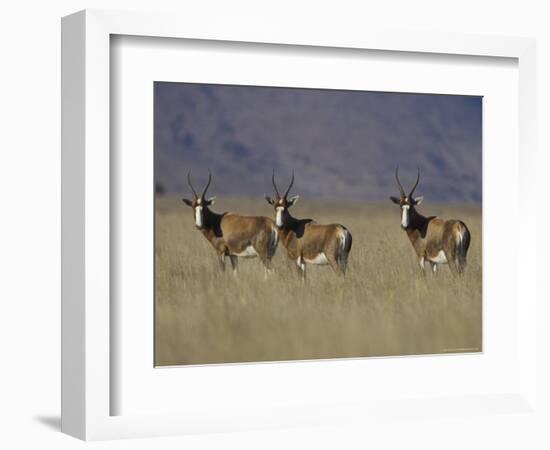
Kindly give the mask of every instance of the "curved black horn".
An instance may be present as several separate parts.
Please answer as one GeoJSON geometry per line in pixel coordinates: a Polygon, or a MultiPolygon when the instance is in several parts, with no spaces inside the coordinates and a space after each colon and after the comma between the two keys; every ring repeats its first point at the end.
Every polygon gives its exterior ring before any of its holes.
{"type": "Polygon", "coordinates": [[[209,178],[207,183],[201,195],[201,198],[204,198],[209,187],[211,183],[212,177],[212,175],[210,169],[208,169],[209,174],[209,178]]]}
{"type": "Polygon", "coordinates": [[[413,187],[410,192],[409,196],[411,199],[417,186],[419,182],[420,178],[420,170],[421,169],[417,168],[418,170],[417,179],[413,187]]]}
{"type": "Polygon", "coordinates": [[[402,186],[398,177],[398,167],[396,167],[395,173],[395,177],[400,191],[401,197],[406,197],[406,195],[403,187],[402,186]]]}
{"type": "Polygon", "coordinates": [[[290,184],[285,194],[284,193],[284,198],[286,198],[290,191],[293,185],[294,181],[294,169],[292,172],[292,176],[290,184]]]}
{"type": "Polygon", "coordinates": [[[190,172],[191,172],[190,170],[188,171],[187,180],[189,185],[195,197],[198,198],[198,196],[195,190],[192,185],[191,181],[190,172]]]}
{"type": "Polygon", "coordinates": [[[278,198],[282,198],[281,197],[277,188],[275,181],[275,169],[273,169],[272,180],[273,186],[276,194],[278,198]]]}

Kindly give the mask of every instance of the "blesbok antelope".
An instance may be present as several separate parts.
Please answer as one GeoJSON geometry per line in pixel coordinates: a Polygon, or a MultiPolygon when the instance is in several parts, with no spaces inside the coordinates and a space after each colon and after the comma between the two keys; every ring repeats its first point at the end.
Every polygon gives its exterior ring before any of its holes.
{"type": "Polygon", "coordinates": [[[211,244],[217,253],[220,269],[225,272],[225,258],[229,256],[233,271],[236,276],[238,265],[238,257],[253,257],[258,256],[264,265],[266,278],[271,268],[271,260],[275,253],[278,241],[277,229],[273,221],[267,217],[253,216],[243,216],[228,212],[220,214],[211,211],[209,207],[214,204],[215,197],[206,198],[206,194],[212,180],[212,175],[209,169],[209,175],[208,182],[199,196],[192,185],[190,171],[188,174],[187,181],[193,193],[192,201],[183,197],[182,201],[193,209],[195,226],[211,244]]]}
{"type": "Polygon", "coordinates": [[[465,268],[467,252],[470,244],[470,233],[466,225],[461,220],[444,220],[435,216],[425,217],[415,209],[422,201],[424,197],[413,197],[416,188],[420,179],[420,170],[418,169],[417,179],[408,196],[399,181],[398,168],[396,168],[395,176],[400,192],[400,198],[390,196],[391,201],[401,207],[401,227],[405,230],[417,256],[423,274],[426,259],[430,264],[433,272],[437,271],[437,264],[448,264],[452,271],[462,274],[465,268]]]}
{"type": "Polygon", "coordinates": [[[276,196],[274,199],[266,195],[267,202],[275,208],[275,223],[279,231],[280,239],[287,251],[289,258],[297,265],[297,269],[303,280],[305,280],[306,270],[306,264],[324,265],[329,264],[336,273],[343,276],[346,272],[348,256],[352,245],[352,236],[345,226],[339,224],[321,225],[310,219],[295,219],[288,210],[295,204],[299,197],[295,195],[289,199],[288,195],[294,183],[294,172],[289,186],[284,195],[280,195],[275,182],[275,174],[273,170],[272,181],[276,196]]]}

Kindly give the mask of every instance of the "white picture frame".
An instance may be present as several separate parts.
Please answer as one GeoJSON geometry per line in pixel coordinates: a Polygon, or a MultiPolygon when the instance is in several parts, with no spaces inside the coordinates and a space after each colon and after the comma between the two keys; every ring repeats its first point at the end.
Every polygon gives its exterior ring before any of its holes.
{"type": "MultiPolygon", "coordinates": [[[[209,28],[181,17],[167,15],[88,10],[65,17],[62,23],[62,107],[62,173],[62,431],[85,440],[154,436],[226,430],[237,430],[336,422],[343,419],[368,420],[388,413],[388,405],[378,401],[372,404],[339,404],[319,417],[317,404],[291,409],[280,408],[271,414],[258,414],[231,419],[230,405],[220,405],[221,413],[112,415],[111,397],[115,387],[110,377],[112,324],[110,320],[110,226],[110,187],[113,175],[110,170],[110,35],[124,35],[290,45],[404,52],[514,58],[518,61],[519,85],[519,160],[518,210],[524,219],[520,225],[526,231],[535,225],[534,189],[535,145],[533,128],[535,123],[535,44],[533,39],[426,33],[428,34],[387,32],[380,30],[331,36],[324,33],[317,34],[298,29],[274,29],[257,22],[235,30],[230,24],[216,23],[209,28]]],[[[450,398],[420,401],[418,408],[459,411],[463,414],[498,411],[499,406],[505,404],[515,411],[533,411],[536,407],[536,267],[536,243],[534,234],[524,233],[521,245],[517,249],[520,261],[534,261],[528,266],[518,266],[518,281],[523,295],[518,311],[519,374],[516,391],[489,396],[473,395],[458,402],[450,398]]]]}

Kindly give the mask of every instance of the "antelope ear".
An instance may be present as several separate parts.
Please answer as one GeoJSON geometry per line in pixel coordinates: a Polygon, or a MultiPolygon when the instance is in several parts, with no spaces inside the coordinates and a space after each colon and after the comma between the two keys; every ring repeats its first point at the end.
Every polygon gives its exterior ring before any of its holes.
{"type": "Polygon", "coordinates": [[[391,201],[396,204],[400,204],[400,199],[394,196],[390,196],[391,201]]]}
{"type": "Polygon", "coordinates": [[[422,197],[417,197],[414,199],[415,203],[415,205],[420,205],[423,200],[424,197],[420,196],[422,197]]]}
{"type": "Polygon", "coordinates": [[[264,197],[269,204],[274,205],[274,201],[270,196],[266,195],[264,195],[264,197]]]}
{"type": "Polygon", "coordinates": [[[297,195],[292,197],[288,200],[289,206],[291,206],[295,205],[299,198],[299,196],[297,195]]]}
{"type": "Polygon", "coordinates": [[[192,207],[192,201],[189,200],[185,198],[182,198],[182,200],[187,206],[192,207]]]}
{"type": "Polygon", "coordinates": [[[216,197],[214,196],[215,197],[211,197],[206,200],[207,205],[213,205],[215,202],[216,197]]]}

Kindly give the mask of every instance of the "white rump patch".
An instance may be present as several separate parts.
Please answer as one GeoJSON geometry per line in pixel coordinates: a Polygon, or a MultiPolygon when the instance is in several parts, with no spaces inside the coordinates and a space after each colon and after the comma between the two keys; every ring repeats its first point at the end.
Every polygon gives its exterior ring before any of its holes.
{"type": "Polygon", "coordinates": [[[282,227],[283,225],[282,213],[284,209],[283,207],[277,207],[276,210],[276,224],[278,227],[282,227]]]}
{"type": "Polygon", "coordinates": [[[245,250],[243,252],[239,253],[234,253],[233,255],[241,257],[254,257],[259,255],[257,253],[253,246],[247,246],[245,250]]]}
{"type": "Polygon", "coordinates": [[[348,232],[345,230],[341,230],[340,239],[340,243],[342,251],[345,249],[347,236],[348,232]]]}
{"type": "Polygon", "coordinates": [[[324,252],[320,252],[315,258],[311,259],[304,258],[305,261],[310,264],[320,265],[324,265],[328,264],[328,261],[324,252]]]}
{"type": "Polygon", "coordinates": [[[202,227],[202,211],[203,207],[201,206],[197,206],[195,209],[195,222],[197,227],[202,227]]]}
{"type": "Polygon", "coordinates": [[[448,262],[444,252],[443,250],[440,250],[438,254],[434,257],[429,258],[430,261],[439,264],[445,264],[448,262]]]}
{"type": "Polygon", "coordinates": [[[410,207],[409,205],[403,205],[402,208],[402,215],[401,226],[406,229],[409,223],[409,216],[408,211],[410,207]]]}

